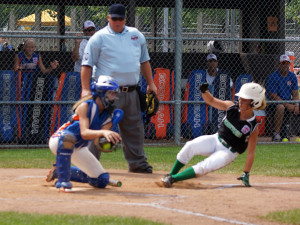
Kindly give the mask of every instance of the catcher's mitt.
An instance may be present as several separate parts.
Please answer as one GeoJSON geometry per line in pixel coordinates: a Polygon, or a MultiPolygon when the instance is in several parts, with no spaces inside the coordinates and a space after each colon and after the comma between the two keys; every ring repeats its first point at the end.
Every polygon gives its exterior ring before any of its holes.
{"type": "Polygon", "coordinates": [[[145,123],[148,124],[152,116],[156,115],[157,112],[159,108],[159,101],[155,93],[149,93],[151,94],[146,94],[146,100],[147,106],[145,112],[145,123]]]}
{"type": "Polygon", "coordinates": [[[106,138],[105,137],[101,137],[97,142],[97,139],[95,139],[95,144],[98,150],[102,152],[108,153],[109,152],[115,151],[117,147],[117,144],[113,144],[112,142],[108,142],[106,138]]]}

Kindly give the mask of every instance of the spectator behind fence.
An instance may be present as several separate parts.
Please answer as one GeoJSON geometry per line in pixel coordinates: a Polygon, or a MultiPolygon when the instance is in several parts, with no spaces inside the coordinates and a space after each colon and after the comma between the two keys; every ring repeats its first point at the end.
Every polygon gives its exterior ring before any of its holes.
{"type": "Polygon", "coordinates": [[[152,166],[148,164],[146,155],[143,148],[144,140],[144,127],[141,118],[141,113],[139,95],[137,90],[137,86],[139,79],[140,71],[144,76],[148,84],[147,91],[148,93],[152,92],[156,93],[157,89],[152,78],[152,69],[149,61],[150,59],[147,49],[146,42],[144,35],[135,28],[125,26],[126,21],[125,14],[126,8],[121,4],[114,4],[109,8],[108,25],[91,37],[85,49],[82,65],[81,75],[82,89],[82,97],[90,94],[90,80],[92,68],[96,64],[96,75],[106,74],[116,79],[120,86],[120,93],[115,103],[116,107],[124,110],[124,117],[119,126],[122,139],[122,144],[124,156],[128,163],[130,172],[143,173],[152,173],[152,166]]]}
{"type": "MultiPolygon", "coordinates": [[[[270,100],[282,101],[283,100],[299,100],[298,88],[298,84],[297,79],[295,74],[289,71],[290,63],[290,58],[286,55],[281,55],[280,57],[279,68],[275,72],[271,73],[267,79],[266,87],[267,93],[267,98],[270,100]]],[[[280,132],[283,120],[285,109],[297,115],[299,114],[299,104],[297,103],[293,104],[289,103],[282,103],[278,104],[273,104],[268,107],[276,108],[274,116],[274,123],[275,123],[273,136],[272,141],[280,142],[282,139],[280,132]]]]}
{"type": "MultiPolygon", "coordinates": [[[[81,65],[85,47],[86,47],[88,40],[89,39],[76,39],[75,42],[75,46],[72,52],[72,61],[75,62],[74,67],[74,72],[80,72],[81,70],[81,65]]],[[[96,28],[94,23],[93,22],[88,20],[89,21],[85,21],[83,25],[83,35],[86,36],[92,36],[96,32],[96,28]]],[[[82,34],[77,34],[77,36],[82,36],[82,34]]]]}
{"type": "Polygon", "coordinates": [[[44,74],[49,73],[56,69],[59,65],[58,61],[56,60],[52,60],[54,61],[50,62],[50,67],[46,68],[43,63],[41,54],[39,52],[35,52],[36,47],[35,43],[33,39],[27,39],[24,43],[23,47],[23,51],[22,51],[15,55],[14,68],[15,71],[20,70],[22,70],[22,72],[35,72],[39,70],[40,69],[44,74]]]}
{"type": "Polygon", "coordinates": [[[0,40],[0,51],[14,51],[14,48],[10,45],[7,43],[9,42],[7,37],[1,37],[0,40]]]}
{"type": "MultiPolygon", "coordinates": [[[[214,54],[208,54],[206,60],[207,60],[206,81],[209,85],[209,89],[213,96],[217,98],[219,98],[223,100],[231,100],[231,96],[233,87],[233,82],[229,74],[229,72],[223,71],[218,68],[218,60],[216,55],[214,54]],[[225,91],[220,89],[225,88],[225,91]]],[[[216,132],[222,120],[225,115],[225,111],[223,114],[219,113],[220,111],[217,110],[212,107],[208,106],[209,107],[208,114],[208,125],[209,126],[204,129],[204,134],[211,134],[216,132]]]]}

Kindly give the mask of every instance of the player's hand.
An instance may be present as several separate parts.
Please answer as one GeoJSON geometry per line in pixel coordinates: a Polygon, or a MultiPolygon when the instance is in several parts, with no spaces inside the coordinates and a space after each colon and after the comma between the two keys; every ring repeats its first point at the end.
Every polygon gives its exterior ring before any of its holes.
{"type": "Polygon", "coordinates": [[[244,172],[241,176],[236,179],[238,180],[242,180],[243,184],[247,187],[251,187],[250,183],[249,182],[249,175],[250,177],[249,172],[244,172]]]}
{"type": "Polygon", "coordinates": [[[204,82],[203,84],[202,82],[199,88],[201,92],[202,93],[206,93],[206,91],[207,91],[209,86],[208,83],[204,82]]]}
{"type": "Polygon", "coordinates": [[[106,138],[108,142],[112,142],[114,144],[121,142],[121,136],[116,132],[109,130],[102,130],[103,137],[105,137],[106,138]]]}

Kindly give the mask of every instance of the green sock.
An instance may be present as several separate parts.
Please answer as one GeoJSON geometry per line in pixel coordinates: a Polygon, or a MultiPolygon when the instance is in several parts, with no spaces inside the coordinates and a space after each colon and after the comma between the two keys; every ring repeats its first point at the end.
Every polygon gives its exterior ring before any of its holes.
{"type": "Polygon", "coordinates": [[[178,173],[180,169],[184,166],[184,164],[177,160],[176,161],[170,173],[170,175],[174,175],[178,173]]]}
{"type": "Polygon", "coordinates": [[[171,176],[177,181],[179,181],[186,180],[191,178],[195,178],[196,176],[194,169],[191,167],[188,168],[182,172],[178,174],[174,175],[171,176]]]}

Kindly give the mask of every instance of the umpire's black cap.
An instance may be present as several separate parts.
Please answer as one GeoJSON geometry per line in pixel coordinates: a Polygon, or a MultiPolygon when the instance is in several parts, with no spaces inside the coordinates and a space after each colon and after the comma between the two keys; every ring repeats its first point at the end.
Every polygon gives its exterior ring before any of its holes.
{"type": "Polygon", "coordinates": [[[124,5],[122,4],[115,4],[111,5],[109,9],[109,13],[112,18],[125,18],[125,12],[126,10],[124,5]]]}

